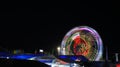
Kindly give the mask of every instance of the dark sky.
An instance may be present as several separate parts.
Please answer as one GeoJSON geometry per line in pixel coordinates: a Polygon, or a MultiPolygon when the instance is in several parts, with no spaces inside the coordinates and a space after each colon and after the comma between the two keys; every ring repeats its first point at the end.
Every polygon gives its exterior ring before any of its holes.
{"type": "Polygon", "coordinates": [[[113,22],[112,13],[112,8],[111,4],[94,4],[96,5],[90,4],[81,4],[77,7],[73,7],[55,8],[44,7],[28,8],[3,8],[1,13],[2,19],[3,21],[0,22],[4,23],[4,26],[2,26],[1,30],[4,30],[0,32],[0,45],[5,48],[12,49],[19,49],[32,50],[36,49],[41,48],[45,50],[50,51],[54,48],[60,45],[63,38],[66,33],[71,29],[76,26],[86,25],[91,27],[98,31],[98,32],[101,36],[102,37],[104,46],[107,45],[109,50],[111,50],[108,52],[119,52],[119,46],[118,48],[119,43],[117,42],[119,42],[118,38],[120,37],[119,34],[119,28],[118,30],[119,25],[117,22],[113,22]],[[5,23],[8,22],[10,23],[5,23]]]}

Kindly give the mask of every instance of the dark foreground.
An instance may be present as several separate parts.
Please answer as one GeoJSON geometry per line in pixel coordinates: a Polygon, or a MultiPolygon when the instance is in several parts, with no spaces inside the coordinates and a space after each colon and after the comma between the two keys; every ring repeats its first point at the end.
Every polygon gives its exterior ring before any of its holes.
{"type": "MultiPolygon", "coordinates": [[[[37,62],[37,61],[30,61],[30,60],[14,60],[14,59],[0,59],[0,67],[28,67],[29,65],[30,67],[52,67],[40,62],[37,62]]],[[[111,62],[87,62],[87,63],[84,63],[84,67],[118,67],[116,65],[120,63],[111,63],[111,62]]],[[[118,66],[119,67],[119,66],[118,66]]]]}
{"type": "Polygon", "coordinates": [[[43,63],[35,61],[22,60],[18,60],[8,59],[0,59],[0,67],[26,67],[30,66],[31,67],[51,67],[43,63]]]}

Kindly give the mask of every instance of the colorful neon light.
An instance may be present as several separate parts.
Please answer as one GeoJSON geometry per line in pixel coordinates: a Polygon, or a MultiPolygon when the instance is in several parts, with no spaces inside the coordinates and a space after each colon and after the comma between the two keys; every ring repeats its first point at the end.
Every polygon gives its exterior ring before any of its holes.
{"type": "Polygon", "coordinates": [[[91,61],[99,61],[101,59],[103,50],[103,44],[101,38],[97,32],[97,31],[90,27],[86,26],[78,26],[80,27],[76,27],[69,31],[65,36],[61,44],[61,54],[64,55],[82,55],[89,59],[91,61]]]}

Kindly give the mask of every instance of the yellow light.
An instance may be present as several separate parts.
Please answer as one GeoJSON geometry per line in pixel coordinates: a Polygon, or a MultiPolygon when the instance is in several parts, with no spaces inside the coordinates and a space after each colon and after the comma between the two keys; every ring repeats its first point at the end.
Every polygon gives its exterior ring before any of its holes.
{"type": "Polygon", "coordinates": [[[58,51],[60,51],[60,47],[57,47],[58,51]]]}

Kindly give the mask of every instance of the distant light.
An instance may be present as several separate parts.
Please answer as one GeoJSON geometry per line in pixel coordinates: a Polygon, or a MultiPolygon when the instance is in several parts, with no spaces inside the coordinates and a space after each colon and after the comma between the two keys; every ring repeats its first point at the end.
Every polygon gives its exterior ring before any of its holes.
{"type": "Polygon", "coordinates": [[[65,50],[65,48],[62,49],[65,50]]]}
{"type": "Polygon", "coordinates": [[[38,51],[43,53],[44,51],[42,49],[38,49],[40,50],[38,51]]]}
{"type": "MultiPolygon", "coordinates": [[[[80,67],[78,64],[74,63],[73,66],[74,67],[80,67]]],[[[80,66],[83,67],[85,66],[80,66]]]]}
{"type": "Polygon", "coordinates": [[[9,57],[6,58],[9,59],[9,57]]]}
{"type": "Polygon", "coordinates": [[[58,51],[60,50],[60,47],[57,47],[58,51]]]}
{"type": "Polygon", "coordinates": [[[58,47],[57,46],[58,56],[60,53],[60,49],[62,48],[58,47]]]}

